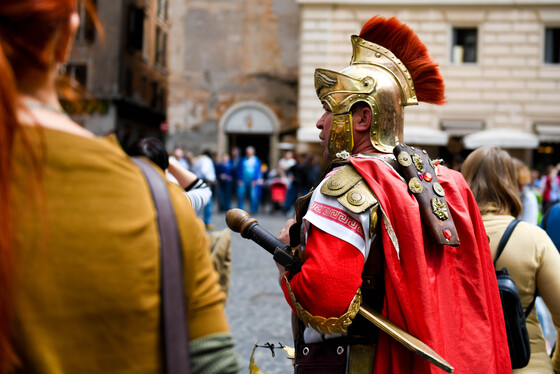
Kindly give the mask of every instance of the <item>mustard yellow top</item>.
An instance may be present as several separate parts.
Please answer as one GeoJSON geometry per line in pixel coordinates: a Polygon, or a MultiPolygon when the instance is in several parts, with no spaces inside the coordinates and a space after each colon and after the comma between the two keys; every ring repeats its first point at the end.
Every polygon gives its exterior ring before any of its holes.
{"type": "MultiPolygon", "coordinates": [[[[26,127],[18,136],[14,147],[12,189],[16,220],[16,260],[14,271],[16,284],[14,306],[13,339],[22,364],[21,371],[36,373],[148,373],[161,372],[159,242],[155,208],[146,182],[141,172],[113,140],[105,138],[86,138],[50,129],[34,130],[26,127]],[[37,150],[46,149],[43,173],[43,194],[34,192],[34,174],[38,165],[29,159],[30,149],[37,150]],[[28,143],[22,142],[22,132],[28,143]]],[[[169,188],[177,219],[183,248],[186,300],[190,340],[228,333],[224,310],[224,295],[217,282],[218,277],[211,262],[205,230],[180,188],[169,182],[169,188]]]]}
{"type": "MultiPolygon", "coordinates": [[[[544,230],[534,225],[522,221],[517,225],[496,265],[497,270],[506,267],[518,290],[524,311],[533,300],[537,286],[540,295],[550,311],[556,329],[560,332],[560,254],[544,230]]],[[[547,355],[544,337],[537,317],[536,308],[533,308],[527,319],[527,327],[530,339],[531,351],[531,358],[527,367],[513,371],[514,373],[535,374],[553,373],[553,364],[555,370],[560,371],[560,353],[557,349],[552,361],[547,355]]],[[[495,257],[499,242],[508,225],[514,218],[510,216],[489,214],[482,217],[488,236],[493,258],[495,257]]]]}

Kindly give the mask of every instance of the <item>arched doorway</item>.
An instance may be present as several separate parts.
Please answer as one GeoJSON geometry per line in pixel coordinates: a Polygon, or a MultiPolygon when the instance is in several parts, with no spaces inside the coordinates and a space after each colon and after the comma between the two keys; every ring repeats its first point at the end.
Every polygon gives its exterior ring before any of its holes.
{"type": "Polygon", "coordinates": [[[267,106],[262,103],[254,101],[246,101],[235,104],[226,111],[220,120],[219,126],[218,143],[218,150],[222,153],[231,151],[232,148],[237,146],[243,151],[246,147],[250,145],[254,147],[257,155],[263,163],[270,165],[275,165],[278,159],[277,140],[277,134],[279,126],[279,122],[273,111],[267,106]]]}

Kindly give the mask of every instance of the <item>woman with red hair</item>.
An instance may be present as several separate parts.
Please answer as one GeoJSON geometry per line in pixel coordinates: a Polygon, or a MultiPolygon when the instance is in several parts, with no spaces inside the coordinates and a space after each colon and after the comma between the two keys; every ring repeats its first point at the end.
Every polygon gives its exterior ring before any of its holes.
{"type": "MultiPolygon", "coordinates": [[[[1,0],[0,5],[0,166],[0,326],[0,372],[59,373],[111,372],[162,373],[160,299],[159,236],[155,210],[149,188],[142,174],[113,139],[99,138],[70,119],[61,108],[56,89],[59,66],[67,60],[79,22],[76,0],[1,0]]],[[[182,189],[169,183],[169,192],[175,212],[182,244],[185,292],[192,372],[232,373],[237,371],[237,363],[224,312],[225,297],[218,284],[207,247],[207,238],[203,225],[186,203],[182,189]]]]}

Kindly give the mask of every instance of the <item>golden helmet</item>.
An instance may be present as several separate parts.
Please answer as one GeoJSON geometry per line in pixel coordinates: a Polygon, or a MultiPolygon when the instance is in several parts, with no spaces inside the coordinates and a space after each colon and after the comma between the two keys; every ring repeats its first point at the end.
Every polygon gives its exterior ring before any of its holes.
{"type": "Polygon", "coordinates": [[[398,50],[406,50],[407,46],[414,52],[420,50],[416,56],[408,51],[402,53],[414,68],[412,72],[390,49],[354,34],[351,38],[353,52],[350,65],[339,72],[326,69],[315,69],[315,89],[320,100],[326,103],[333,115],[328,143],[329,154],[334,160],[341,151],[352,153],[353,145],[351,108],[355,103],[362,102],[368,105],[372,112],[372,122],[370,128],[370,142],[376,150],[383,153],[391,153],[396,144],[403,141],[404,107],[408,105],[417,105],[419,100],[414,83],[416,73],[418,80],[424,82],[427,88],[421,92],[424,96],[424,101],[439,104],[443,104],[443,82],[436,65],[429,57],[425,47],[408,27],[394,18],[389,19],[374,17],[365,25],[360,35],[373,36],[374,39],[383,39],[378,36],[397,30],[400,36],[404,33],[405,39],[394,38],[383,40],[385,45],[393,43],[398,50]]]}

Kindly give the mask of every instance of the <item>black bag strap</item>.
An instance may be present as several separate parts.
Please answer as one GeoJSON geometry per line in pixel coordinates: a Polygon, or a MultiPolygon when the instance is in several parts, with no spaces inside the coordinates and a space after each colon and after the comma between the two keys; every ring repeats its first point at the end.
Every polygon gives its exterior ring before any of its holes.
{"type": "Polygon", "coordinates": [[[534,306],[536,301],[536,297],[538,296],[538,290],[536,290],[536,292],[532,301],[525,311],[524,314],[526,319],[532,310],[534,306]]]}
{"type": "MultiPolygon", "coordinates": [[[[496,255],[494,261],[494,268],[498,259],[502,253],[513,231],[517,225],[522,220],[517,219],[513,219],[508,226],[505,231],[499,243],[496,255]]],[[[536,298],[538,294],[538,290],[537,290],[534,297],[532,301],[528,307],[525,312],[525,318],[527,318],[533,308],[536,301],[536,298]]]]}
{"type": "Polygon", "coordinates": [[[515,219],[514,220],[510,222],[510,223],[506,229],[499,243],[494,261],[494,266],[496,266],[496,263],[498,259],[502,253],[513,231],[517,225],[520,221],[521,220],[515,219]]]}
{"type": "Polygon", "coordinates": [[[140,168],[148,183],[156,209],[161,247],[160,253],[161,261],[161,305],[163,344],[163,350],[165,373],[170,374],[190,374],[190,366],[188,340],[188,332],[183,277],[181,244],[174,212],[166,182],[158,172],[147,162],[140,158],[132,158],[133,162],[140,168]]]}

